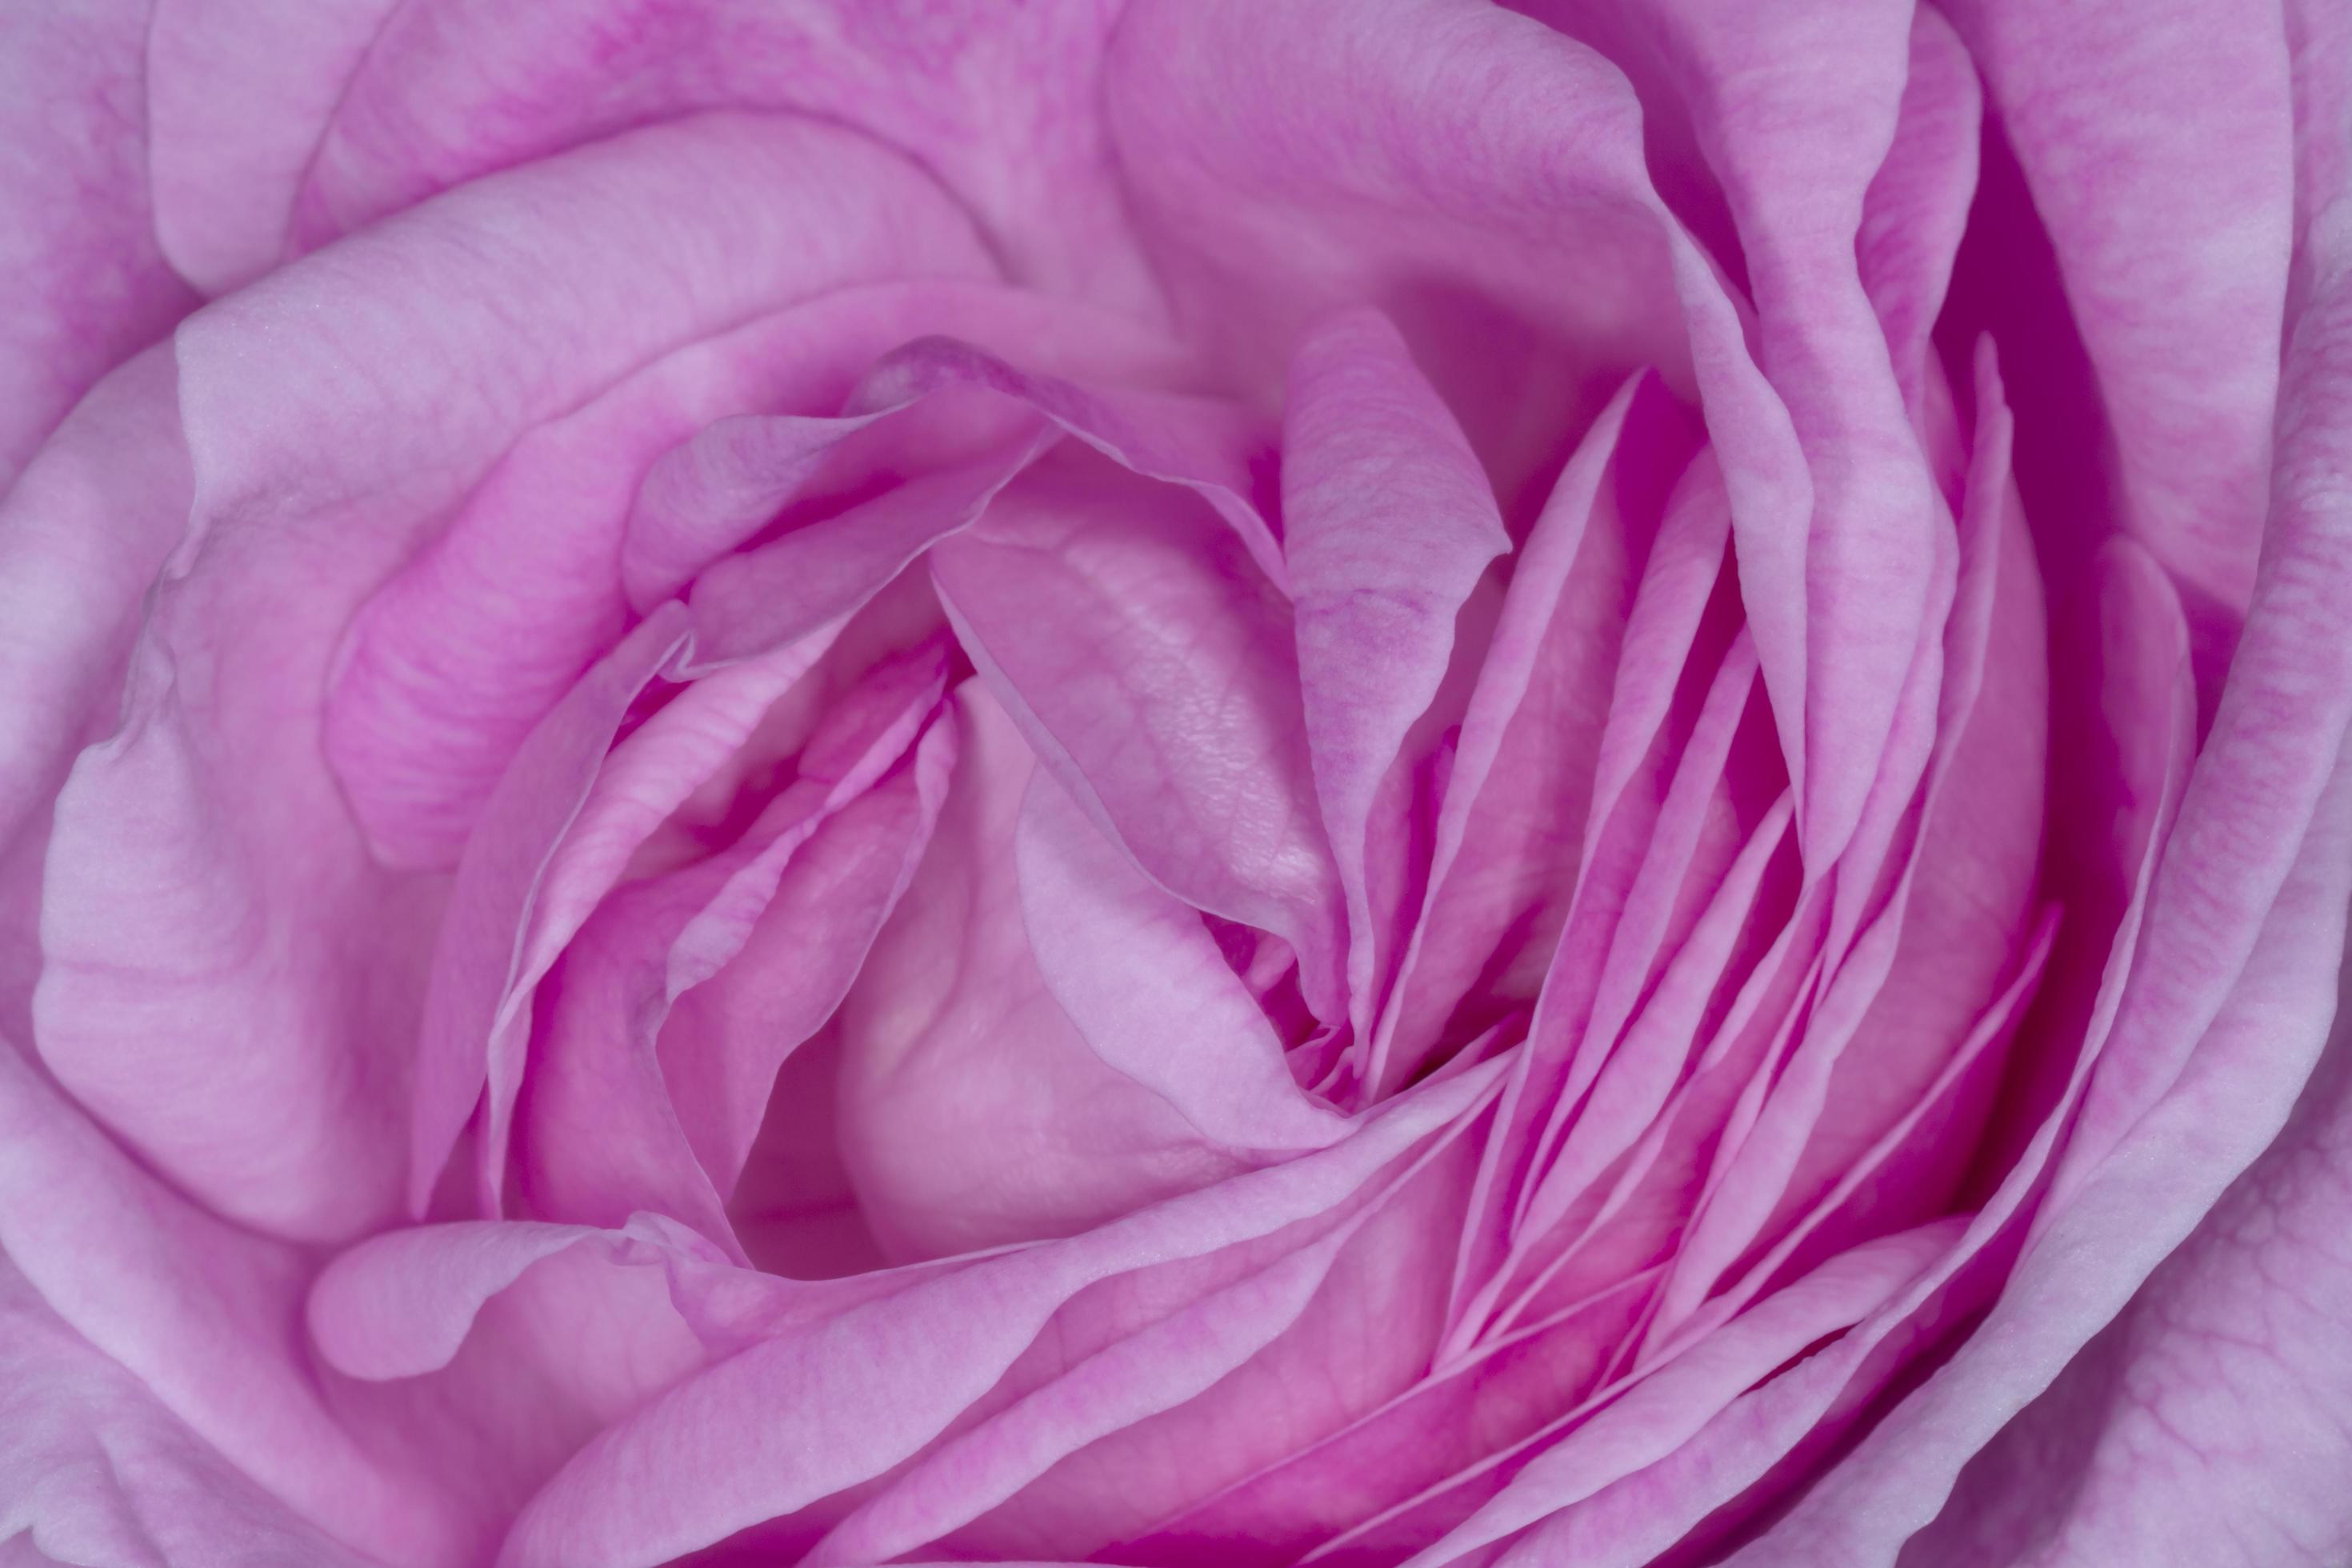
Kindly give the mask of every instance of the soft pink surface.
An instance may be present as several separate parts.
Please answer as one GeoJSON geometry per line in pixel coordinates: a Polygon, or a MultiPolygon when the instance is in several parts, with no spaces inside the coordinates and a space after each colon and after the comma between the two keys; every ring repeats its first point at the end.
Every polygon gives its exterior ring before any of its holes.
{"type": "Polygon", "coordinates": [[[2338,1],[1752,5],[1695,0],[1069,0],[1064,4],[94,0],[0,18],[0,1563],[652,1568],[666,1562],[1887,1565],[2332,1563],[2352,1549],[2347,1047],[2330,1041],[2352,876],[2352,16],[2338,1]]]}

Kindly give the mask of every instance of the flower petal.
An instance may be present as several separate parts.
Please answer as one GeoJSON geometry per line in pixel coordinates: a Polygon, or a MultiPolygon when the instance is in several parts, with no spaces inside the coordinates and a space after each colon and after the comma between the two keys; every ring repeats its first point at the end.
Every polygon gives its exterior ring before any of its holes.
{"type": "Polygon", "coordinates": [[[1098,1056],[1166,1100],[1207,1138],[1243,1149],[1321,1148],[1345,1133],[1347,1121],[1298,1089],[1284,1061],[1282,1041],[1195,911],[1150,882],[1048,775],[1031,781],[1014,839],[1024,929],[1046,987],[1098,1056]]]}
{"type": "Polygon", "coordinates": [[[238,1562],[273,1568],[367,1568],[371,1561],[301,1518],[197,1436],[134,1376],[62,1321],[12,1265],[0,1258],[0,1383],[8,1389],[9,1419],[0,1447],[0,1545],[23,1568],[100,1563],[129,1568],[207,1568],[238,1562]]]}
{"type": "Polygon", "coordinates": [[[99,4],[13,8],[0,17],[0,492],[5,492],[61,416],[107,372],[163,336],[196,300],[166,264],[152,229],[149,186],[150,130],[142,100],[142,40],[152,9],[143,0],[106,0],[99,4]]]}
{"type": "MultiPolygon", "coordinates": [[[[2287,44],[2277,8],[2252,15],[2216,0],[2169,0],[2117,16],[2063,13],[2023,0],[1957,0],[1943,7],[1975,57],[2055,250],[2071,311],[2095,370],[2115,448],[2124,526],[2205,599],[2233,619],[2248,603],[2262,532],[2292,227],[2294,169],[2287,44]]],[[[2014,374],[2032,374],[2033,361],[2019,359],[2014,374]]]]}
{"type": "Polygon", "coordinates": [[[1301,728],[1288,605],[1232,531],[1182,489],[1139,479],[1113,479],[1099,458],[1056,456],[1000,498],[980,528],[932,552],[931,574],[968,653],[1045,764],[1154,880],[1195,908],[1279,934],[1298,952],[1307,1000],[1328,1020],[1343,1009],[1341,910],[1336,873],[1320,826],[1301,728]]]}
{"type": "Polygon", "coordinates": [[[1374,887],[1371,837],[1412,837],[1403,823],[1375,819],[1375,805],[1392,769],[1415,767],[1421,759],[1402,754],[1409,732],[1438,692],[1453,655],[1456,617],[1490,562],[1511,547],[1491,490],[1459,430],[1389,322],[1369,312],[1343,316],[1315,330],[1291,363],[1283,458],[1285,548],[1294,614],[1305,726],[1325,828],[1348,908],[1349,1015],[1361,1052],[1369,1055],[1372,1017],[1403,944],[1394,911],[1406,889],[1374,887]]]}

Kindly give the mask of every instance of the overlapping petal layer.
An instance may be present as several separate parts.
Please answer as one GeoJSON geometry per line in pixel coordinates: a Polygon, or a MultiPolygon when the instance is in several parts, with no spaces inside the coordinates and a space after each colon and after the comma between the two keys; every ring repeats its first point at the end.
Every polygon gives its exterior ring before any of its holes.
{"type": "MultiPolygon", "coordinates": [[[[2309,1282],[2339,1122],[2326,1076],[2273,1145],[2326,1031],[2347,888],[2343,191],[2341,26],[2326,5],[2252,27],[2184,3],[2117,37],[2023,5],[1458,4],[1329,5],[503,6],[467,0],[238,9],[164,0],[31,37],[78,112],[144,74],[144,109],[10,185],[87,182],[98,219],[0,241],[5,340],[33,346],[0,464],[203,293],[214,300],[79,403],[0,503],[0,681],[27,696],[0,731],[0,1280],[28,1436],[0,1443],[0,1543],[209,1562],[240,1533],[283,1555],[612,1568],[688,1561],[1112,1561],[1134,1565],[1956,1562],[2144,1550],[2147,1452],[2248,1442],[2243,1408],[2187,1393],[2202,1369],[2324,1389],[2341,1368],[2238,1264],[2309,1282]],[[56,1435],[66,1399],[102,1410],[111,1479],[89,1481],[56,1435]],[[2013,331],[2033,300],[2060,300],[2074,340],[2013,331]],[[2231,86],[2207,113],[2188,61],[2221,50],[2231,86]]],[[[2343,1537],[2313,1469],[2275,1528],[2302,1547],[2343,1537]]]]}

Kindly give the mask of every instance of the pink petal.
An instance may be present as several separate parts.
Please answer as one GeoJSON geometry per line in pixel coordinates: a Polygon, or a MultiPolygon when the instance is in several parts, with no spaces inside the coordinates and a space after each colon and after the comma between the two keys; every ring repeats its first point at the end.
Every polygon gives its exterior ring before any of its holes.
{"type": "Polygon", "coordinates": [[[968,652],[1046,766],[1153,880],[1195,908],[1276,932],[1298,952],[1307,1000],[1327,1018],[1340,1009],[1341,920],[1337,879],[1317,816],[1292,658],[1289,606],[1226,526],[1180,489],[1140,481],[1112,481],[1099,458],[1055,458],[1005,493],[978,530],[933,552],[931,573],[968,652]]]}
{"type": "Polygon", "coordinates": [[[478,1539],[484,1521],[425,1481],[370,1452],[345,1429],[296,1348],[300,1297],[310,1265],[295,1248],[236,1227],[192,1204],[139,1168],[9,1047],[0,1048],[0,1250],[64,1321],[120,1366],[234,1471],[284,1500],[315,1525],[363,1540],[365,1549],[434,1560],[461,1553],[478,1539]]]}
{"type": "MultiPolygon", "coordinates": [[[[379,858],[401,865],[453,865],[491,789],[530,728],[619,637],[629,617],[625,530],[639,484],[658,456],[712,420],[749,409],[802,405],[831,414],[869,361],[950,304],[919,288],[841,290],[664,356],[576,412],[528,430],[463,502],[450,524],[367,602],[345,637],[326,704],[327,751],[379,858]]],[[[815,276],[803,285],[822,289],[839,280],[815,276]]],[[[634,608],[645,612],[670,595],[667,590],[634,608]]]]}
{"type": "Polygon", "coordinates": [[[1193,488],[1234,526],[1260,563],[1278,574],[1280,555],[1261,513],[1255,468],[1271,460],[1271,437],[1244,409],[1212,401],[1157,394],[1143,388],[1185,379],[1189,368],[1173,347],[1124,322],[1065,307],[1045,308],[1011,294],[999,300],[968,300],[982,336],[1018,350],[1026,372],[970,343],[933,333],[905,343],[867,369],[838,419],[770,417],[722,421],[664,458],[646,477],[621,546],[621,576],[631,605],[646,610],[772,523],[781,507],[814,488],[812,481],[848,453],[860,460],[829,487],[852,493],[876,481],[864,466],[904,471],[948,466],[987,443],[999,402],[1027,405],[1050,423],[1132,470],[1193,488]],[[936,398],[934,421],[889,421],[876,435],[910,427],[915,456],[855,453],[867,426],[901,410],[936,398]],[[1119,384],[1118,393],[1099,394],[1041,370],[1070,362],[1119,384]]]}
{"type": "Polygon", "coordinates": [[[1453,657],[1455,618],[1488,563],[1510,548],[1491,489],[1452,417],[1413,365],[1409,352],[1388,321],[1369,313],[1341,317],[1316,330],[1293,359],[1286,403],[1283,472],[1286,556],[1293,601],[1304,719],[1318,800],[1348,910],[1349,1016],[1366,1052],[1371,1019],[1402,942],[1392,911],[1404,889],[1372,887],[1370,837],[1403,835],[1403,824],[1374,819],[1376,800],[1391,770],[1420,762],[1402,754],[1408,732],[1436,694],[1453,657]]]}
{"type": "Polygon", "coordinates": [[[2010,0],[1958,0],[1944,8],[1975,57],[2055,248],[2071,312],[2095,370],[2115,451],[2124,527],[2232,619],[2246,605],[2262,539],[2295,175],[2286,43],[2277,11],[2251,17],[2227,4],[2179,0],[2114,16],[2068,15],[2010,0]]]}
{"type": "MultiPolygon", "coordinates": [[[[1923,1524],[1970,1457],[2063,1370],[2151,1270],[2211,1212],[2226,1184],[2273,1142],[2328,1030],[2352,869],[2340,742],[2347,720],[2344,644],[2334,634],[2351,590],[2335,546],[2336,475],[2345,464],[2347,302],[2340,233],[2316,226],[2309,236],[2312,284],[2289,340],[2267,551],[2238,658],[2149,897],[2140,955],[2120,998],[2090,1102],[2036,1237],[1992,1313],[1937,1382],[1907,1401],[1758,1550],[1758,1561],[1867,1562],[1923,1524]]],[[[2129,1550],[2115,1499],[2154,1524],[2168,1520],[2160,1458],[2117,1474],[2102,1440],[2089,1436],[2105,1394],[2074,1378],[1987,1465],[1996,1478],[2055,1424],[2077,1423],[2069,1455],[2091,1454],[2085,1510],[2069,1542],[2129,1550]]],[[[2157,1377],[2152,1403],[2116,1413],[2118,1444],[2162,1457],[2170,1439],[2150,1433],[2168,1416],[2196,1422],[2199,1384],[2157,1377]]],[[[2013,1513],[1987,1519],[1988,1532],[2051,1529],[2059,1503],[2036,1488],[2013,1513]]],[[[1957,1518],[1921,1543],[1923,1563],[1964,1561],[1976,1547],[1968,1521],[1957,1518]]],[[[2336,56],[2321,49],[2312,90],[2339,128],[2346,98],[2336,56]]],[[[2210,1321],[2198,1277],[2206,1240],[2183,1255],[2183,1323],[2210,1321]]],[[[2263,1516],[2319,1536],[2332,1524],[2266,1489],[2263,1516]]],[[[2289,1246],[2271,1264],[2328,1289],[2321,1263],[2289,1246]]],[[[2317,164],[2320,202],[2340,198],[2346,165],[2331,150],[2317,164]]],[[[2305,1121],[2278,1157],[2292,1168],[2327,1118],[2305,1121]]],[[[2147,1310],[2160,1319],[2170,1287],[2160,1287],[2147,1310]]],[[[2236,1485],[2223,1478],[2210,1495],[2228,1498],[2236,1485]]],[[[2278,1450],[2260,1463],[2268,1489],[2278,1450]]],[[[2193,1325],[2172,1342],[2196,1346],[2193,1325]]]]}
{"type": "Polygon", "coordinates": [[[1915,424],[1920,420],[1933,369],[1929,334],[1937,323],[1978,183],[1982,94],[1974,62],[1940,11],[1922,6],[1912,15],[1908,66],[1894,139],[1866,191],[1856,244],[1860,278],[1885,334],[1888,358],[1915,424]]]}
{"type": "Polygon", "coordinates": [[[1690,550],[1702,577],[1694,594],[1663,595],[1697,609],[1720,563],[1723,513],[1680,508],[1671,527],[1663,521],[1675,475],[1690,456],[1684,417],[1652,377],[1622,388],[1578,446],[1523,545],[1463,721],[1434,832],[1427,899],[1402,963],[1396,996],[1382,1016],[1370,1074],[1377,1090],[1389,1088],[1444,1042],[1440,1030],[1457,1005],[1495,1012],[1532,1002],[1539,973],[1531,973],[1557,938],[1583,847],[1584,824],[1610,706],[1609,683],[1629,637],[1625,619],[1648,562],[1679,558],[1693,521],[1716,523],[1713,539],[1690,550]]]}
{"type": "Polygon", "coordinates": [[[499,1559],[509,1568],[559,1563],[572,1568],[647,1567],[879,1473],[919,1449],[992,1384],[1064,1303],[1083,1288],[1150,1264],[1202,1257],[1328,1211],[1391,1162],[1478,1102],[1496,1075],[1483,1070],[1433,1083],[1372,1117],[1354,1135],[1328,1149],[1171,1199],[1066,1240],[990,1258],[734,1356],[611,1429],[538,1497],[519,1521],[499,1559]],[[644,1483],[649,1463],[694,1479],[692,1486],[644,1483]]]}
{"type": "Polygon", "coordinates": [[[306,1321],[313,1341],[331,1364],[351,1376],[377,1381],[417,1376],[445,1367],[456,1357],[484,1306],[545,1259],[576,1247],[593,1247],[617,1265],[658,1261],[645,1255],[682,1245],[675,1231],[644,1224],[609,1230],[580,1226],[503,1222],[464,1222],[405,1228],[372,1239],[340,1255],[314,1281],[306,1302],[306,1321]]]}
{"type": "Polygon", "coordinates": [[[954,704],[963,744],[955,777],[917,877],[880,934],[841,1011],[839,1145],[863,1211],[887,1254],[932,1258],[1017,1240],[1074,1233],[1139,1205],[1229,1174],[1241,1162],[1206,1141],[1164,1100],[1104,1063],[1047,991],[1024,934],[1013,857],[1015,825],[1036,763],[1003,711],[976,681],[961,688],[954,704]]]}
{"type": "MultiPolygon", "coordinates": [[[[1737,219],[1757,312],[1760,365],[1789,410],[1813,485],[1802,604],[1808,655],[1803,715],[1804,784],[1800,822],[1810,864],[1822,864],[1844,847],[1887,740],[1910,657],[1932,615],[1936,494],[1887,356],[1887,342],[1854,264],[1865,196],[1893,141],[1910,59],[1907,12],[1863,4],[1813,5],[1801,17],[1697,5],[1655,18],[1672,53],[1685,59],[1699,133],[1737,219]],[[1808,170],[1802,182],[1784,177],[1792,163],[1808,170]]],[[[1753,616],[1783,613],[1759,602],[1770,586],[1748,594],[1753,616]]],[[[1752,532],[1735,506],[1744,552],[1752,532]]]]}
{"type": "Polygon", "coordinates": [[[611,1226],[641,1208],[677,1218],[732,1252],[736,1242],[720,1210],[751,1142],[780,1064],[835,1008],[919,854],[954,754],[952,727],[929,724],[939,691],[936,655],[871,683],[827,718],[798,761],[798,775],[732,850],[614,891],[587,921],[553,972],[516,1113],[520,1191],[536,1214],[611,1226]],[[673,1006],[715,977],[770,953],[784,959],[772,970],[742,973],[733,992],[756,1012],[740,1022],[721,1016],[703,1029],[666,1030],[673,1006]]]}
{"type": "Polygon", "coordinates": [[[19,481],[0,499],[0,616],[13,633],[0,642],[0,679],[13,693],[10,722],[0,730],[0,838],[8,881],[37,879],[41,843],[36,826],[81,747],[102,737],[139,624],[142,597],[184,530],[190,481],[177,414],[175,378],[169,352],[153,349],[120,369],[71,415],[19,481]]]}
{"type": "Polygon", "coordinates": [[[648,123],[729,107],[764,111],[770,121],[844,125],[876,145],[901,148],[979,213],[1015,275],[1052,294],[1089,298],[1139,315],[1157,309],[1156,290],[1126,231],[1119,186],[1096,117],[1097,71],[1114,14],[1092,6],[953,16],[920,4],[872,5],[831,0],[793,8],[677,12],[658,5],[624,4],[585,26],[575,12],[523,13],[483,0],[426,0],[393,15],[325,124],[308,126],[320,144],[296,210],[295,234],[306,248],[449,186],[648,123]]]}
{"type": "Polygon", "coordinates": [[[1014,850],[1025,930],[1045,985],[1098,1056],[1166,1100],[1208,1139],[1246,1149],[1319,1148],[1345,1134],[1346,1119],[1306,1095],[1291,1079],[1279,1037],[1196,912],[1153,885],[1090,821],[1048,774],[1033,776],[1016,831],[1014,850]]]}
{"type": "Polygon", "coordinates": [[[296,192],[310,169],[321,130],[397,0],[294,0],[257,5],[206,0],[157,0],[144,46],[157,237],[176,271],[209,296],[244,286],[278,264],[286,253],[296,192]]]}
{"type": "Polygon", "coordinates": [[[961,1525],[954,1542],[1001,1558],[1116,1540],[1375,1403],[1417,1377],[1442,1307],[1435,1263],[1444,1249],[1435,1222],[1455,1204],[1471,1168],[1460,1123],[1315,1222],[1181,1270],[1161,1268],[1110,1284],[1099,1301],[1072,1301],[1053,1347],[1041,1341],[1007,1378],[1023,1381],[1020,1396],[964,1427],[860,1508],[818,1548],[821,1561],[853,1562],[886,1555],[875,1534],[895,1522],[899,1549],[961,1525]]]}
{"type": "Polygon", "coordinates": [[[151,224],[148,162],[151,141],[142,93],[142,52],[152,7],[141,0],[107,0],[101,4],[12,8],[0,21],[0,492],[5,492],[66,411],[106,373],[157,340],[196,301],[160,252],[151,224]]]}
{"type": "Polygon", "coordinates": [[[57,1315],[16,1269],[0,1258],[0,1382],[7,1388],[10,1417],[0,1448],[0,1552],[24,1568],[89,1563],[120,1563],[126,1568],[226,1568],[239,1563],[314,1564],[319,1568],[364,1568],[371,1561],[299,1516],[196,1435],[131,1373],[91,1345],[57,1315]]]}

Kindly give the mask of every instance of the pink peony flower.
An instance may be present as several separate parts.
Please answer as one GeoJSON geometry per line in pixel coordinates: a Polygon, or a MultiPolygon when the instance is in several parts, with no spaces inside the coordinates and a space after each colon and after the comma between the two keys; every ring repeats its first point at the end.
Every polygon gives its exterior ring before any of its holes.
{"type": "Polygon", "coordinates": [[[2281,1568],[2352,1554],[2350,1057],[2328,1051],[2352,862],[2352,10],[2338,0],[1947,3],[1382,0],[84,0],[0,16],[0,1556],[12,1563],[652,1568],[655,1563],[1660,1564],[2281,1568]]]}

